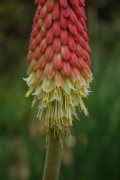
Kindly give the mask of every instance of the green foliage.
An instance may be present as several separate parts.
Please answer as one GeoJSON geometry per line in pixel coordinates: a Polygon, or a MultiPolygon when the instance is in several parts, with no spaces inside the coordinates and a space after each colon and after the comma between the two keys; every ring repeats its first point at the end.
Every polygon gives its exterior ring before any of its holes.
{"type": "MultiPolygon", "coordinates": [[[[64,180],[102,180],[120,180],[120,173],[119,169],[120,165],[120,96],[120,85],[119,81],[120,77],[120,55],[119,51],[120,47],[120,41],[117,26],[111,29],[110,23],[113,25],[119,20],[112,18],[110,22],[106,22],[108,27],[104,29],[100,26],[94,30],[90,28],[100,24],[99,20],[96,21],[97,18],[93,18],[94,22],[89,19],[90,41],[92,51],[91,55],[92,65],[92,70],[94,75],[94,79],[91,85],[92,92],[86,102],[86,106],[88,107],[90,114],[89,118],[84,117],[81,113],[79,114],[80,120],[75,122],[72,131],[72,140],[65,139],[65,143],[61,173],[61,179],[64,180]]],[[[0,180],[26,179],[34,180],[41,179],[45,156],[45,148],[46,144],[45,137],[39,122],[35,117],[36,112],[30,109],[31,100],[26,99],[24,96],[27,88],[22,78],[26,76],[26,64],[25,62],[29,36],[34,12],[33,4],[28,0],[21,1],[15,0],[6,0],[4,1],[0,1],[0,15],[2,19],[0,22],[0,44],[1,42],[0,50],[1,54],[0,59],[0,138],[0,180]]],[[[93,3],[91,0],[88,5],[88,13],[90,7],[93,6],[93,11],[95,13],[93,3]]],[[[111,7],[107,6],[112,15],[112,16],[117,17],[111,7]]],[[[113,8],[117,7],[117,0],[113,8]]],[[[101,7],[102,1],[97,5],[101,7]]],[[[104,3],[107,5],[107,0],[104,3]]]]}

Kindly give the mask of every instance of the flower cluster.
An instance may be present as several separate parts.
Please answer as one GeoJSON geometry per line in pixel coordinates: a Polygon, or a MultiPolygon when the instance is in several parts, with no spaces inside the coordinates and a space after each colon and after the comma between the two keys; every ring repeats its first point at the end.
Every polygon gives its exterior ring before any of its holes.
{"type": "Polygon", "coordinates": [[[26,96],[27,98],[31,93],[34,97],[32,104],[32,108],[37,101],[38,105],[38,117],[44,125],[47,130],[54,129],[57,135],[62,135],[68,132],[73,123],[73,117],[77,118],[76,107],[80,107],[81,112],[82,110],[88,116],[88,112],[84,104],[82,99],[89,94],[89,84],[92,79],[92,74],[90,70],[90,60],[89,56],[90,50],[88,43],[89,37],[88,39],[86,24],[86,17],[84,8],[85,0],[36,0],[35,2],[37,5],[37,9],[36,13],[34,17],[31,35],[30,40],[29,51],[27,57],[27,59],[30,63],[28,70],[28,78],[24,79],[29,87],[28,93],[27,91],[26,96]]]}

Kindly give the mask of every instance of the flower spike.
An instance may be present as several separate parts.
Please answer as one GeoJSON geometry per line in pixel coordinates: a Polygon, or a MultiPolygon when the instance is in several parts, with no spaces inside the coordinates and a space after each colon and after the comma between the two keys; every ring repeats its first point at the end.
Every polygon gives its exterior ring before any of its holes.
{"type": "Polygon", "coordinates": [[[92,80],[92,74],[90,69],[90,65],[91,65],[89,56],[90,50],[88,43],[89,38],[88,37],[86,25],[86,16],[84,8],[85,4],[85,0],[35,0],[35,4],[37,5],[37,10],[34,18],[33,23],[28,54],[27,59],[30,64],[28,70],[28,78],[24,79],[26,81],[29,88],[26,94],[27,98],[31,93],[34,98],[32,106],[38,101],[38,113],[37,115],[47,131],[53,129],[56,135],[60,136],[68,133],[70,129],[73,124],[73,118],[77,118],[76,106],[80,107],[80,111],[81,109],[87,117],[88,112],[83,102],[83,98],[87,97],[90,91],[90,86],[89,85],[92,80]]]}

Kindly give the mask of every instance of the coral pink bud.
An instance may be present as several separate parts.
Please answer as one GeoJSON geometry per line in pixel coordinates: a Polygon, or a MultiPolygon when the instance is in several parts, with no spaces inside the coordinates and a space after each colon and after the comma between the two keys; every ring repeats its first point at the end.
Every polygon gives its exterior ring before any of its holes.
{"type": "Polygon", "coordinates": [[[36,25],[37,24],[35,24],[32,30],[31,35],[32,37],[36,37],[38,32],[36,25]]]}
{"type": "Polygon", "coordinates": [[[60,0],[60,3],[61,7],[66,8],[68,5],[67,0],[60,0]]]}
{"type": "Polygon", "coordinates": [[[77,65],[80,70],[86,67],[85,63],[83,59],[84,58],[78,58],[78,64],[77,65]]]}
{"type": "Polygon", "coordinates": [[[71,52],[69,50],[67,46],[63,46],[62,49],[62,58],[67,61],[69,60],[71,56],[71,52]]]}
{"type": "Polygon", "coordinates": [[[28,52],[27,59],[29,61],[31,61],[33,58],[33,52],[31,50],[28,52]]]}
{"type": "Polygon", "coordinates": [[[42,7],[39,5],[36,11],[34,18],[33,17],[33,22],[37,20],[35,20],[37,15],[38,18],[39,17],[42,7]]]}
{"type": "Polygon", "coordinates": [[[63,64],[63,68],[62,72],[63,76],[70,76],[72,72],[72,69],[69,63],[68,62],[64,62],[63,64]]]}
{"type": "Polygon", "coordinates": [[[60,27],[63,29],[67,29],[67,23],[68,23],[66,18],[64,17],[62,13],[61,12],[60,21],[60,27]]]}
{"type": "Polygon", "coordinates": [[[37,28],[40,30],[41,29],[43,20],[41,19],[40,18],[37,24],[37,28]]]}
{"type": "Polygon", "coordinates": [[[69,18],[70,14],[70,8],[68,7],[64,9],[62,9],[63,16],[66,18],[69,18]]]}
{"type": "Polygon", "coordinates": [[[86,28],[86,24],[84,19],[85,18],[81,17],[79,19],[80,24],[85,28],[86,28]]]}
{"type": "MultiPolygon", "coordinates": [[[[77,29],[79,33],[83,33],[84,31],[84,29],[82,25],[78,22],[76,24],[77,29]]],[[[78,35],[79,37],[79,34],[78,35]]]]}
{"type": "Polygon", "coordinates": [[[56,53],[60,51],[61,49],[61,43],[59,38],[55,38],[53,42],[53,48],[56,53]]]}
{"type": "Polygon", "coordinates": [[[84,70],[85,69],[86,69],[88,73],[86,74],[90,74],[91,72],[89,67],[87,63],[85,62],[84,70]]]}
{"type": "Polygon", "coordinates": [[[46,62],[43,55],[39,60],[38,63],[38,68],[43,69],[44,69],[44,68],[46,64],[46,62]]]}
{"type": "Polygon", "coordinates": [[[71,77],[74,79],[72,80],[76,80],[75,81],[80,79],[80,73],[78,69],[79,68],[73,67],[72,68],[72,72],[71,77]]]}
{"type": "Polygon", "coordinates": [[[61,42],[63,45],[67,45],[68,41],[68,34],[66,30],[61,30],[61,33],[60,38],[61,42]]]}
{"type": "Polygon", "coordinates": [[[83,56],[83,49],[77,42],[76,47],[76,55],[80,57],[83,56]]]}
{"type": "Polygon", "coordinates": [[[77,35],[78,33],[76,26],[70,22],[69,21],[68,26],[69,30],[72,34],[77,35]]]}
{"type": "Polygon", "coordinates": [[[36,65],[36,61],[33,59],[30,64],[28,68],[28,74],[29,74],[33,71],[35,70],[36,65]]]}
{"type": "Polygon", "coordinates": [[[91,73],[89,66],[88,68],[84,68],[82,71],[82,75],[86,78],[88,78],[88,76],[92,74],[91,73]]]}
{"type": "Polygon", "coordinates": [[[80,45],[84,48],[85,48],[85,45],[86,43],[82,36],[80,36],[78,40],[79,40],[80,45]]]}
{"type": "Polygon", "coordinates": [[[43,71],[39,70],[36,72],[36,78],[35,76],[36,83],[39,83],[41,80],[42,76],[42,72],[43,71]]]}
{"type": "Polygon", "coordinates": [[[35,50],[36,46],[35,39],[32,39],[32,41],[30,43],[29,49],[31,50],[35,50]]]}
{"type": "Polygon", "coordinates": [[[53,48],[50,46],[49,46],[46,51],[45,54],[45,58],[47,61],[51,61],[53,57],[53,48]]]}
{"type": "Polygon", "coordinates": [[[71,8],[70,10],[70,20],[71,22],[76,24],[78,21],[76,16],[73,10],[71,8]]]}
{"type": "Polygon", "coordinates": [[[86,50],[89,54],[91,51],[91,50],[88,44],[86,42],[85,47],[86,50]]]}
{"type": "Polygon", "coordinates": [[[89,55],[87,51],[84,49],[83,51],[83,55],[84,59],[89,59],[89,55]]]}
{"type": "Polygon", "coordinates": [[[45,28],[49,28],[51,26],[52,22],[52,18],[51,14],[47,14],[49,15],[45,18],[44,22],[44,26],[45,28]]]}
{"type": "Polygon", "coordinates": [[[43,37],[45,37],[47,32],[44,26],[41,27],[40,35],[43,37]]]}
{"type": "Polygon", "coordinates": [[[82,7],[78,7],[74,6],[73,8],[79,18],[82,17],[85,19],[86,18],[83,12],[82,7]]]}
{"type": "Polygon", "coordinates": [[[82,35],[86,42],[87,41],[88,43],[89,38],[86,32],[84,30],[82,34],[82,35]]]}
{"type": "Polygon", "coordinates": [[[54,7],[54,1],[50,1],[48,0],[46,4],[46,8],[48,12],[49,12],[53,11],[54,7]]]}
{"type": "Polygon", "coordinates": [[[54,68],[59,69],[61,69],[63,67],[63,63],[61,57],[62,56],[58,53],[59,54],[55,54],[53,60],[53,64],[54,68]]]}
{"type": "Polygon", "coordinates": [[[39,33],[36,38],[35,41],[36,46],[40,44],[41,40],[41,36],[40,33],[39,33]]]}
{"type": "Polygon", "coordinates": [[[53,38],[55,38],[53,36],[52,29],[53,28],[49,29],[46,35],[46,41],[49,45],[50,44],[53,42],[53,38]]]}
{"type": "Polygon", "coordinates": [[[52,16],[53,20],[58,20],[60,16],[60,12],[59,5],[56,1],[56,3],[54,7],[54,11],[53,9],[52,16]]]}
{"type": "Polygon", "coordinates": [[[78,59],[77,61],[78,58],[75,53],[72,53],[71,56],[70,60],[70,64],[74,66],[77,66],[77,63],[78,59]]]}
{"type": "Polygon", "coordinates": [[[68,46],[71,51],[75,51],[76,49],[76,44],[72,36],[70,35],[69,34],[68,42],[68,46]]]}
{"type": "Polygon", "coordinates": [[[43,53],[43,51],[44,53],[47,47],[47,44],[45,39],[44,38],[41,42],[39,49],[39,51],[43,53]]]}
{"type": "Polygon", "coordinates": [[[53,66],[53,64],[52,63],[48,63],[47,65],[46,63],[45,70],[46,71],[44,71],[47,78],[51,79],[51,77],[52,79],[55,73],[53,66]]]}
{"type": "Polygon", "coordinates": [[[60,36],[61,31],[59,23],[56,21],[53,23],[53,34],[56,36],[60,36]]]}
{"type": "Polygon", "coordinates": [[[34,52],[34,55],[33,55],[35,59],[39,59],[40,57],[40,52],[39,47],[37,47],[34,52]]]}
{"type": "Polygon", "coordinates": [[[38,15],[37,11],[34,17],[33,22],[36,23],[37,22],[39,18],[39,13],[38,15]]]}
{"type": "Polygon", "coordinates": [[[47,14],[46,6],[43,6],[40,13],[40,17],[41,19],[45,19],[47,14]]]}
{"type": "MultiPolygon", "coordinates": [[[[33,31],[34,28],[36,28],[36,24],[38,23],[34,22],[33,21],[32,30],[33,31]]],[[[31,36],[32,38],[32,33],[31,31],[31,36]]]]}
{"type": "Polygon", "coordinates": [[[37,9],[37,12],[40,16],[40,14],[42,7],[40,4],[37,9]]]}
{"type": "Polygon", "coordinates": [[[84,59],[86,64],[89,66],[91,66],[91,63],[90,58],[86,58],[88,59],[84,59]]]}

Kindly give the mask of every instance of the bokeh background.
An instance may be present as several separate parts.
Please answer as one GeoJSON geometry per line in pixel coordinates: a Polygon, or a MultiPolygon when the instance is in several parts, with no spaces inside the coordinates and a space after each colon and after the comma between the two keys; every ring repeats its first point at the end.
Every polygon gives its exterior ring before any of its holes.
{"type": "MultiPolygon", "coordinates": [[[[92,71],[94,75],[94,79],[91,85],[92,92],[86,102],[87,107],[89,108],[90,116],[88,119],[81,114],[79,114],[80,120],[74,124],[74,127],[71,132],[72,134],[71,138],[66,137],[64,148],[60,179],[65,180],[120,180],[120,0],[86,0],[86,10],[88,18],[87,24],[88,26],[90,38],[90,43],[92,50],[91,54],[92,66],[92,71]]],[[[42,174],[44,163],[46,147],[45,135],[39,121],[35,118],[36,110],[31,111],[30,107],[31,99],[27,99],[23,96],[28,88],[21,78],[26,77],[27,64],[26,57],[33,16],[34,16],[35,10],[34,2],[29,0],[0,0],[0,180],[37,180],[42,179],[42,174]]]]}

